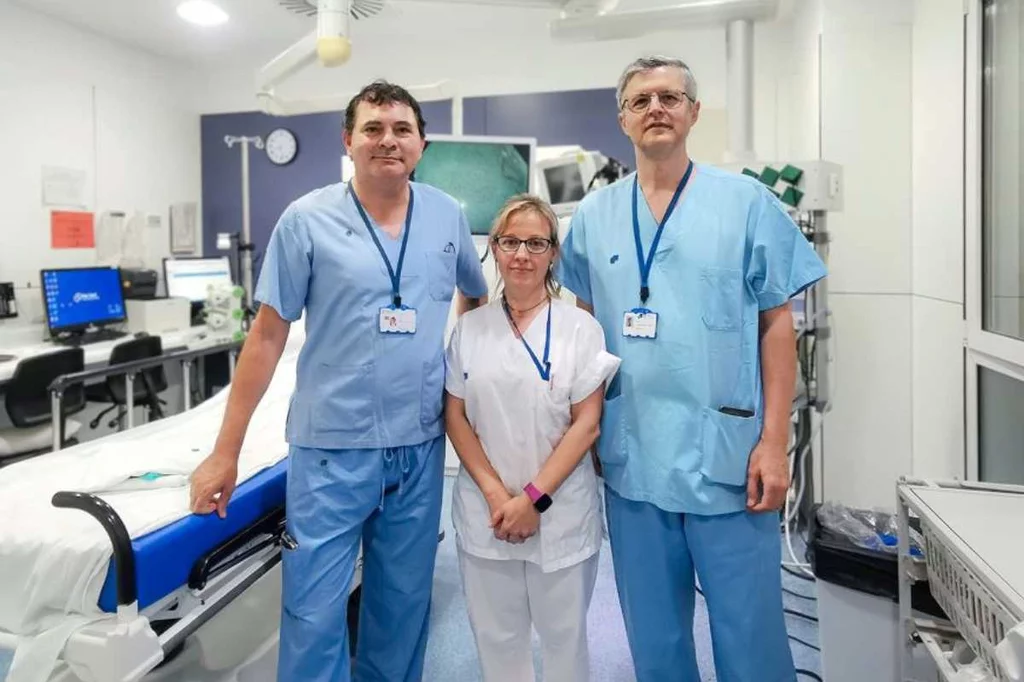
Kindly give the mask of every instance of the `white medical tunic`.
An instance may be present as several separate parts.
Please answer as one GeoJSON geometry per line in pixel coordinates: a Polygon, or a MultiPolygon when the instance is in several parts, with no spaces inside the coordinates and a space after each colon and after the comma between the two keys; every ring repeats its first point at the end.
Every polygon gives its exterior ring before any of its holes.
{"type": "MultiPolygon", "coordinates": [[[[447,354],[446,391],[465,402],[466,415],[488,458],[509,492],[515,496],[537,475],[571,425],[571,405],[581,402],[615,374],[620,360],[606,351],[603,331],[593,316],[558,298],[551,302],[550,381],[543,380],[521,339],[516,337],[499,299],[461,316],[450,338],[447,354]]],[[[542,515],[539,532],[519,545],[496,539],[489,525],[490,509],[482,493],[465,468],[461,468],[454,487],[453,514],[458,546],[462,551],[481,558],[524,560],[538,564],[545,573],[571,566],[595,554],[601,546],[603,527],[598,482],[589,453],[551,496],[554,504],[542,515]]],[[[548,310],[545,305],[522,333],[538,358],[543,358],[548,310]]]]}

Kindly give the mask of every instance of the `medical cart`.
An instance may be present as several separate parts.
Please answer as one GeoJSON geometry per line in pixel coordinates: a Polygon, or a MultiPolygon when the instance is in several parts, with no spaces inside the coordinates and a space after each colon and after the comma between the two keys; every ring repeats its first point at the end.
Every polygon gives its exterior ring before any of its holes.
{"type": "Polygon", "coordinates": [[[956,481],[928,481],[903,478],[897,485],[900,569],[899,573],[900,647],[902,653],[901,682],[910,682],[911,658],[916,646],[924,646],[936,663],[943,682],[971,681],[1024,682],[1024,487],[956,481]],[[911,583],[927,579],[930,591],[948,616],[948,622],[914,617],[910,608],[911,583]],[[911,515],[920,520],[924,560],[910,555],[909,520],[911,515]]]}

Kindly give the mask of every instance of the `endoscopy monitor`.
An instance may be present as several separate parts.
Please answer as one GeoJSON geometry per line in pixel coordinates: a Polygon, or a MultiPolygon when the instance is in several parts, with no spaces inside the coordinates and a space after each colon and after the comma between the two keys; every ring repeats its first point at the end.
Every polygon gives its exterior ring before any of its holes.
{"type": "Polygon", "coordinates": [[[84,268],[50,269],[41,271],[41,280],[48,327],[52,335],[64,332],[81,331],[93,326],[97,327],[126,321],[126,312],[120,272],[117,267],[86,267],[84,268]]]}
{"type": "Polygon", "coordinates": [[[478,136],[438,136],[427,136],[427,144],[422,157],[415,170],[413,180],[436,187],[450,195],[460,203],[467,217],[472,235],[488,235],[494,219],[507,199],[517,194],[531,192],[535,158],[536,140],[532,138],[517,138],[478,136]]]}
{"type": "Polygon", "coordinates": [[[597,170],[593,155],[588,153],[581,153],[537,162],[538,194],[550,203],[558,215],[568,215],[584,197],[597,170]]]}
{"type": "Polygon", "coordinates": [[[163,262],[164,278],[167,296],[175,298],[186,298],[195,304],[206,300],[210,286],[231,285],[232,281],[230,262],[227,256],[212,258],[165,258],[163,262]]]}

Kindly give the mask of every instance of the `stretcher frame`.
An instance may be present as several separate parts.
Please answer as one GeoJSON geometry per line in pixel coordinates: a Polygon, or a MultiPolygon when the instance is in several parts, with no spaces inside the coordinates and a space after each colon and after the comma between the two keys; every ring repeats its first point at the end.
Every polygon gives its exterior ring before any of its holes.
{"type": "MultiPolygon", "coordinates": [[[[933,481],[903,477],[897,485],[897,513],[899,552],[899,626],[900,682],[912,682],[913,652],[916,646],[923,645],[936,665],[941,681],[953,682],[962,678],[958,670],[965,645],[973,657],[982,661],[990,680],[1010,682],[1024,678],[1024,598],[1021,591],[1024,562],[1014,567],[1012,576],[997,569],[971,545],[977,533],[966,532],[955,514],[946,513],[934,507],[920,494],[923,490],[950,489],[978,493],[978,504],[984,504],[988,495],[1019,496],[1019,505],[1024,511],[1024,486],[955,481],[933,481]],[[927,580],[932,594],[948,616],[948,620],[916,618],[911,611],[911,585],[919,580],[927,580]],[[920,520],[924,543],[926,574],[922,575],[916,560],[910,554],[909,533],[911,513],[920,520]]],[[[994,517],[990,532],[997,535],[1011,533],[1016,520],[1007,519],[1008,527],[994,517]]],[[[1006,542],[1014,542],[1010,534],[1006,542]]]]}

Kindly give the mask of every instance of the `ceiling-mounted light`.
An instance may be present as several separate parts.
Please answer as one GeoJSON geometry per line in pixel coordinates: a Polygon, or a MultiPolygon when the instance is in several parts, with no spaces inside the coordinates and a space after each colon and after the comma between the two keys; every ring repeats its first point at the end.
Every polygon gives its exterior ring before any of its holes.
{"type": "Polygon", "coordinates": [[[178,5],[177,11],[178,15],[183,19],[191,23],[201,26],[213,26],[221,24],[228,20],[228,15],[220,8],[207,0],[187,0],[178,5]]]}

